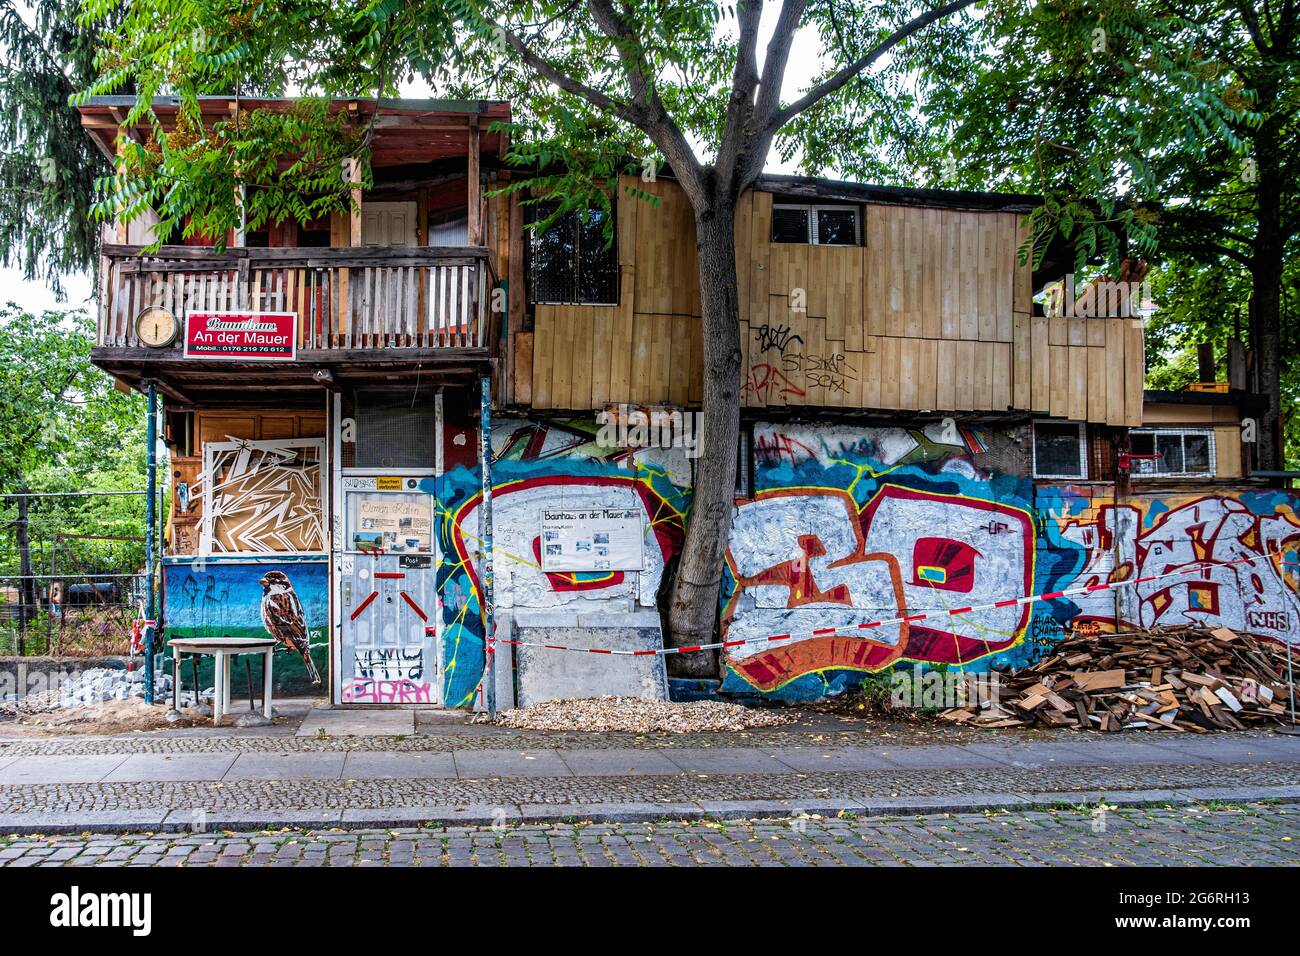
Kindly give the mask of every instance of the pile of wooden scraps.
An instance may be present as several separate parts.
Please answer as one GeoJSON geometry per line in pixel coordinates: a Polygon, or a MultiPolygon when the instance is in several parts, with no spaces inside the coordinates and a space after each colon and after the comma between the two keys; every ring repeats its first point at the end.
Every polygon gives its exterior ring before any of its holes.
{"type": "Polygon", "coordinates": [[[1252,725],[1287,722],[1290,718],[1285,648],[1225,629],[1172,628],[1138,632],[1098,633],[1068,638],[1055,648],[1055,653],[1027,668],[1001,676],[996,692],[973,704],[944,711],[941,718],[970,726],[1007,727],[1034,725],[1112,731],[1142,728],[1201,733],[1210,730],[1244,729],[1252,725]]]}

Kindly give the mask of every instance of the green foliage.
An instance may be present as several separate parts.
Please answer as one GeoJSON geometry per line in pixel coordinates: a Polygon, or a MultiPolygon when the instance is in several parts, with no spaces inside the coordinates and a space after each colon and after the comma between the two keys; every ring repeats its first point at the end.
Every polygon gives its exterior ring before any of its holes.
{"type": "MultiPolygon", "coordinates": [[[[336,3],[300,0],[251,7],[237,0],[87,0],[83,24],[118,21],[100,55],[101,77],[88,92],[136,91],[131,119],[151,119],[151,97],[176,94],[185,106],[186,130],[170,134],[156,127],[152,142],[129,152],[123,181],[106,181],[101,213],[140,214],[147,204],[161,205],[165,223],[216,232],[237,219],[237,185],[247,186],[249,222],[346,207],[347,190],[332,168],[358,141],[278,111],[237,131],[204,128],[197,120],[197,95],[235,90],[278,95],[293,87],[318,96],[382,95],[415,78],[449,95],[504,97],[513,102],[510,161],[539,172],[528,188],[568,209],[609,206],[614,178],[675,147],[706,165],[719,158],[733,97],[743,6],[699,0],[634,0],[609,8],[619,21],[613,35],[594,7],[560,0],[336,3]],[[651,136],[645,130],[668,117],[678,136],[651,136]],[[303,159],[287,169],[273,168],[276,151],[303,159]]],[[[781,124],[774,148],[812,174],[834,171],[871,181],[956,187],[1033,189],[1047,198],[1034,217],[1032,252],[1040,255],[1058,232],[1074,240],[1080,260],[1119,260],[1127,244],[1145,255],[1155,248],[1156,215],[1143,202],[1161,195],[1161,153],[1218,143],[1243,153],[1240,130],[1260,122],[1249,91],[1204,54],[1199,25],[1186,15],[1120,0],[987,0],[976,13],[957,11],[926,27],[842,87],[781,124]]],[[[829,55],[828,74],[863,55],[924,6],[904,1],[811,0],[800,17],[801,27],[816,31],[829,55]]]]}
{"type": "MultiPolygon", "coordinates": [[[[81,311],[29,314],[10,304],[0,311],[0,492],[68,492],[92,490],[138,490],[145,487],[145,412],[142,397],[115,389],[109,377],[88,362],[93,338],[93,321],[81,311]]],[[[46,499],[33,507],[29,518],[33,542],[49,542],[56,533],[142,535],[143,497],[123,497],[46,499]]],[[[9,539],[17,511],[15,499],[4,499],[0,509],[0,525],[9,539]]],[[[17,552],[6,545],[0,572],[16,573],[17,552]]]]}
{"type": "Polygon", "coordinates": [[[207,126],[183,112],[178,126],[169,130],[156,123],[154,135],[145,143],[125,143],[122,162],[123,176],[106,176],[97,183],[103,195],[94,212],[108,221],[117,216],[130,220],[152,210],[160,216],[154,232],[156,245],[175,237],[210,237],[218,249],[224,248],[226,233],[241,226],[251,231],[279,221],[307,221],[349,208],[352,185],[344,176],[343,162],[350,157],[367,158],[364,136],[346,111],[332,111],[326,100],[302,99],[278,108],[253,108],[207,126]]]}
{"type": "MultiPolygon", "coordinates": [[[[1214,347],[1218,380],[1227,380],[1228,342],[1249,343],[1249,306],[1252,288],[1249,271],[1231,260],[1222,259],[1208,263],[1185,253],[1170,254],[1149,280],[1158,310],[1146,326],[1147,358],[1146,388],[1178,391],[1199,380],[1197,346],[1206,341],[1214,347]]],[[[1294,410],[1283,419],[1286,468],[1300,468],[1300,416],[1293,411],[1300,406],[1300,363],[1284,363],[1281,384],[1284,408],[1294,410]]],[[[1294,356],[1300,349],[1300,326],[1295,317],[1296,302],[1300,302],[1300,260],[1288,254],[1283,279],[1283,356],[1294,356]]]]}
{"type": "Polygon", "coordinates": [[[345,176],[344,160],[359,158],[362,187],[369,185],[368,155],[369,130],[360,126],[349,111],[332,108],[328,99],[392,94],[394,88],[389,37],[376,30],[374,16],[385,14],[391,3],[360,9],[321,1],[251,6],[238,0],[141,0],[124,5],[112,0],[88,0],[83,7],[82,25],[101,25],[108,31],[96,59],[101,75],[73,98],[77,104],[96,94],[133,93],[136,101],[123,118],[152,129],[146,142],[125,141],[117,175],[98,179],[97,217],[133,220],[152,208],[162,220],[154,232],[156,244],[181,236],[206,236],[223,246],[226,232],[243,224],[251,230],[282,219],[306,220],[350,209],[352,184],[345,176]],[[155,97],[174,97],[180,110],[175,122],[164,125],[154,110],[155,97]],[[203,116],[203,96],[216,96],[235,107],[218,119],[203,116]],[[277,99],[303,88],[309,95],[292,102],[277,99]]]}
{"type": "MultiPolygon", "coordinates": [[[[846,88],[839,103],[827,102],[819,114],[806,114],[797,131],[803,144],[804,167],[814,174],[833,164],[849,174],[903,184],[1037,193],[1044,201],[1033,215],[1031,249],[1037,261],[1057,234],[1076,243],[1076,273],[1098,257],[1114,266],[1129,251],[1150,256],[1155,250],[1157,213],[1148,204],[1167,197],[1161,159],[1170,149],[1202,150],[1213,142],[1244,153],[1237,129],[1261,122],[1248,93],[1206,62],[1195,41],[1205,27],[1172,9],[1117,0],[997,0],[984,4],[978,19],[944,28],[941,41],[907,45],[878,84],[846,88]],[[858,118],[890,99],[899,104],[898,116],[861,123],[858,118]]],[[[856,51],[875,38],[870,27],[836,19],[822,41],[856,51]]]]}
{"type": "MultiPolygon", "coordinates": [[[[61,277],[96,268],[97,232],[91,213],[95,179],[108,173],[112,166],[80,128],[80,118],[68,98],[96,78],[94,55],[100,28],[77,24],[78,0],[0,0],[0,134],[0,260],[5,265],[20,268],[28,279],[45,279],[57,294],[62,295],[61,277]]],[[[112,23],[117,14],[110,11],[105,21],[112,23]]]]}

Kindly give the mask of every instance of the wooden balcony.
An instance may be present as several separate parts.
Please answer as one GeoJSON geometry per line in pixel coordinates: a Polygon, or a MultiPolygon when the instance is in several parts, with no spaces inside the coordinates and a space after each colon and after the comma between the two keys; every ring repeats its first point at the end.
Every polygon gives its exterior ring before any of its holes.
{"type": "Polygon", "coordinates": [[[175,402],[237,399],[242,389],[320,392],[321,369],[331,372],[323,381],[356,384],[414,376],[425,382],[449,380],[486,371],[499,350],[500,315],[490,310],[497,279],[487,247],[230,248],[219,253],[208,247],[169,246],[147,253],[140,246],[106,245],[103,251],[97,345],[91,359],[130,387],[154,379],[175,402]],[[296,361],[210,361],[184,358],[182,339],[167,348],[148,348],[136,338],[135,320],[143,308],[159,305],[175,314],[182,328],[190,312],[239,311],[289,312],[297,315],[296,361]]]}
{"type": "Polygon", "coordinates": [[[105,245],[103,260],[103,292],[98,328],[98,346],[117,349],[142,347],[135,337],[135,318],[144,307],[161,306],[173,312],[183,326],[187,312],[254,310],[298,314],[298,351],[437,349],[492,352],[495,338],[489,304],[497,280],[486,247],[230,248],[218,253],[207,247],[166,246],[151,254],[136,246],[105,245]]]}

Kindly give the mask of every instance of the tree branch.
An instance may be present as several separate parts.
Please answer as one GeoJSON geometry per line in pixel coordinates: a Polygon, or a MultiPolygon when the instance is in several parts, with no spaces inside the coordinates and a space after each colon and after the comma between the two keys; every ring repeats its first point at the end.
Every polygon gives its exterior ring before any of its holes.
{"type": "Polygon", "coordinates": [[[781,89],[794,37],[806,7],[806,0],[783,0],[773,34],[768,44],[756,103],[751,116],[757,117],[758,128],[754,130],[752,118],[741,151],[741,168],[737,170],[737,179],[741,189],[746,187],[760,175],[774,136],[782,124],[771,125],[769,121],[779,106],[781,89]]]}
{"type": "Polygon", "coordinates": [[[1237,2],[1235,5],[1239,12],[1243,22],[1251,36],[1253,42],[1261,54],[1270,52],[1269,46],[1265,41],[1255,10],[1250,2],[1237,2]]]}
{"type": "Polygon", "coordinates": [[[761,132],[773,134],[795,117],[814,105],[826,96],[835,92],[901,42],[932,23],[973,4],[977,0],[951,0],[947,4],[917,16],[897,29],[887,38],[853,63],[849,64],[795,102],[782,109],[775,110],[761,132]]]}
{"type": "Polygon", "coordinates": [[[639,125],[638,119],[630,106],[593,87],[589,86],[566,74],[527,46],[521,38],[511,30],[494,24],[495,28],[520,58],[540,75],[561,89],[585,100],[598,108],[605,110],[634,125],[639,125]]]}
{"type": "Polygon", "coordinates": [[[644,47],[634,28],[615,11],[610,0],[588,0],[588,7],[598,27],[613,41],[632,95],[631,109],[635,117],[631,122],[643,131],[663,153],[696,209],[702,209],[706,203],[703,169],[681,130],[663,106],[654,83],[654,72],[645,54],[644,47]]]}
{"type": "Polygon", "coordinates": [[[716,164],[719,170],[734,169],[745,142],[745,132],[754,114],[754,94],[759,82],[756,54],[757,38],[762,12],[762,0],[741,0],[737,7],[739,31],[736,62],[733,73],[732,89],[716,164]]]}

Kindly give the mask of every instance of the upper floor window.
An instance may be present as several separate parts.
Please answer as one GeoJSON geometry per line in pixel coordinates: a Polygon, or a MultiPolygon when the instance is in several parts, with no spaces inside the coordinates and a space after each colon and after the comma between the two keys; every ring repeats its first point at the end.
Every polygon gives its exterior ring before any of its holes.
{"type": "Polygon", "coordinates": [[[772,242],[790,243],[853,246],[861,243],[860,210],[855,206],[817,205],[774,204],[772,216],[772,242]]]}
{"type": "Polygon", "coordinates": [[[1216,455],[1213,429],[1195,428],[1161,428],[1157,429],[1135,429],[1130,431],[1130,452],[1133,457],[1131,473],[1135,477],[1212,477],[1216,470],[1216,455]]]}
{"type": "MultiPolygon", "coordinates": [[[[576,210],[561,216],[544,231],[533,230],[531,236],[531,289],[533,303],[615,305],[618,301],[618,260],[616,242],[605,243],[605,225],[612,215],[599,209],[589,209],[585,217],[576,210]]],[[[555,205],[537,207],[537,219],[544,219],[554,210],[555,205]]]]}
{"type": "Polygon", "coordinates": [[[1034,476],[1038,478],[1056,478],[1087,479],[1087,449],[1085,427],[1082,423],[1064,422],[1036,422],[1033,426],[1033,462],[1034,476]]]}

